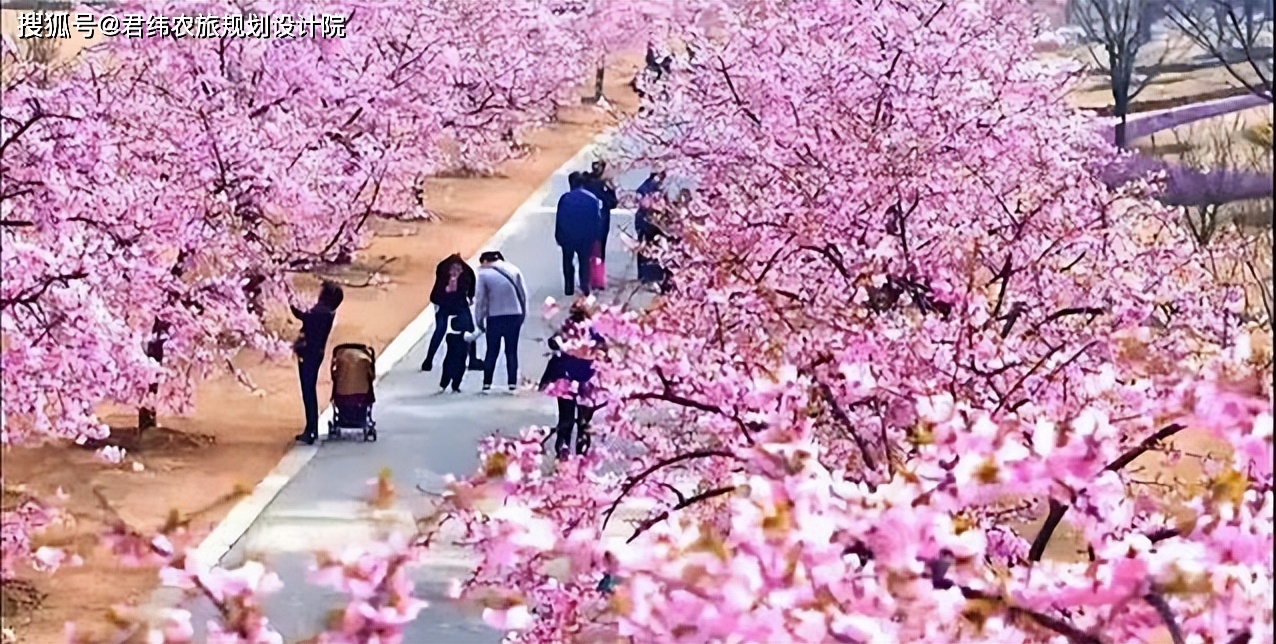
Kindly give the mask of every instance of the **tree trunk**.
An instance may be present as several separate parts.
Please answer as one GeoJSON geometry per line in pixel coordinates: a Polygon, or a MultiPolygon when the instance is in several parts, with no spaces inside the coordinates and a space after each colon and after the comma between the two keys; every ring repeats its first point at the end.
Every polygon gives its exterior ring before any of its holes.
{"type": "MultiPolygon", "coordinates": [[[[172,326],[168,323],[157,318],[153,323],[151,340],[147,344],[145,352],[146,356],[161,365],[164,359],[165,335],[172,326]]],[[[153,429],[158,426],[158,419],[156,411],[153,407],[143,407],[138,410],[138,429],[139,435],[144,431],[153,429]]],[[[148,388],[148,395],[155,396],[159,391],[159,382],[152,382],[148,388]]]]}
{"type": "Polygon", "coordinates": [[[1114,110],[1114,116],[1116,120],[1113,132],[1113,142],[1116,147],[1123,149],[1127,148],[1127,122],[1129,105],[1127,101],[1119,99],[1115,102],[1114,110]]]}
{"type": "Polygon", "coordinates": [[[601,62],[596,70],[595,83],[595,91],[593,99],[593,102],[598,102],[602,100],[604,96],[604,88],[605,66],[601,62]]]}

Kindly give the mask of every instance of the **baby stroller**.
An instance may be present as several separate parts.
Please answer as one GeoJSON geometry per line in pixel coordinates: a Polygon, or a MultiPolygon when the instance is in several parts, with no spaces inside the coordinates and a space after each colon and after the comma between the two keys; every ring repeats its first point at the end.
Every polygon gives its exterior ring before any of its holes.
{"type": "Polygon", "coordinates": [[[329,421],[329,440],[342,439],[342,429],[361,429],[364,442],[377,440],[376,424],[373,415],[375,368],[375,352],[370,346],[354,343],[347,343],[333,347],[331,360],[333,419],[329,421]]]}

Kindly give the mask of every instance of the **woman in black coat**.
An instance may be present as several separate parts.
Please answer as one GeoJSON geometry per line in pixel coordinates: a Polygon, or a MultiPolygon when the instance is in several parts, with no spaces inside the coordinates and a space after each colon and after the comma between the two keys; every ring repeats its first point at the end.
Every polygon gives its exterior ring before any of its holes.
{"type": "MultiPolygon", "coordinates": [[[[449,318],[459,313],[468,312],[475,296],[476,282],[475,272],[459,254],[453,254],[440,262],[436,268],[436,277],[429,301],[436,306],[434,331],[429,343],[425,359],[421,367],[421,371],[431,371],[434,359],[446,333],[449,318]]],[[[476,344],[471,342],[469,369],[474,370],[483,368],[477,357],[476,344]]]]}

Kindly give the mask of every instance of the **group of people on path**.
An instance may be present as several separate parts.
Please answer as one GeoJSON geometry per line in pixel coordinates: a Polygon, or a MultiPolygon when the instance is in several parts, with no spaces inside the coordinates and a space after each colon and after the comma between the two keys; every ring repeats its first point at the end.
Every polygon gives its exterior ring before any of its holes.
{"type": "Polygon", "coordinates": [[[513,391],[517,389],[519,335],[527,313],[527,289],[522,272],[499,251],[485,251],[480,256],[480,264],[477,274],[458,253],[445,258],[436,268],[436,281],[429,300],[436,306],[435,327],[421,371],[431,371],[441,344],[445,348],[440,391],[459,392],[466,370],[483,371],[483,392],[491,391],[497,362],[503,347],[505,356],[508,390],[513,391]],[[479,360],[476,339],[486,337],[486,352],[483,360],[479,360]]]}
{"type": "MultiPolygon", "coordinates": [[[[591,269],[605,267],[605,250],[611,226],[611,216],[618,203],[616,187],[606,174],[606,161],[596,160],[589,171],[569,174],[569,190],[559,198],[556,210],[554,237],[561,250],[565,296],[580,294],[560,329],[547,341],[552,354],[539,383],[540,390],[557,399],[558,419],[555,429],[555,452],[561,460],[571,453],[584,454],[590,447],[589,425],[599,405],[594,384],[594,360],[606,344],[591,326],[587,297],[603,285],[591,269]]],[[[483,371],[483,393],[491,392],[499,356],[504,353],[508,390],[518,389],[518,342],[528,311],[528,292],[522,271],[495,249],[480,254],[478,270],[472,269],[458,253],[439,262],[429,300],[435,307],[435,326],[420,370],[431,372],[442,349],[440,392],[459,392],[466,371],[483,371]],[[485,355],[480,358],[476,340],[485,337],[485,355]]],[[[293,315],[302,322],[302,329],[294,348],[298,361],[306,426],[296,439],[312,445],[318,437],[318,376],[337,309],[344,298],[340,286],[324,281],[317,303],[307,311],[292,306],[293,315]]],[[[649,243],[662,234],[653,219],[657,212],[651,198],[662,190],[663,172],[655,172],[637,189],[640,200],[635,226],[639,242],[649,243]]],[[[646,283],[663,283],[662,270],[652,259],[639,252],[639,278],[646,283]]]]}
{"type": "Polygon", "coordinates": [[[592,164],[591,172],[571,172],[568,177],[569,191],[561,196],[557,204],[555,223],[555,242],[561,248],[565,296],[575,296],[577,285],[582,296],[590,296],[594,288],[605,288],[605,252],[611,225],[612,210],[619,204],[614,184],[605,176],[606,162],[599,159],[592,164]]]}

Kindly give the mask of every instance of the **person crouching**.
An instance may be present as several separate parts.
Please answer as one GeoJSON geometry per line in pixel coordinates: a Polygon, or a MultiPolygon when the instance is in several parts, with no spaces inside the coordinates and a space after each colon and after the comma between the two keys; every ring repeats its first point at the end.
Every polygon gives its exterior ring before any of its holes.
{"type": "Polygon", "coordinates": [[[460,393],[460,386],[466,372],[467,360],[471,352],[471,345],[479,334],[475,328],[473,317],[468,307],[464,307],[455,311],[448,319],[445,340],[445,354],[442,367],[442,377],[440,385],[440,393],[450,388],[453,392],[460,393]]]}

